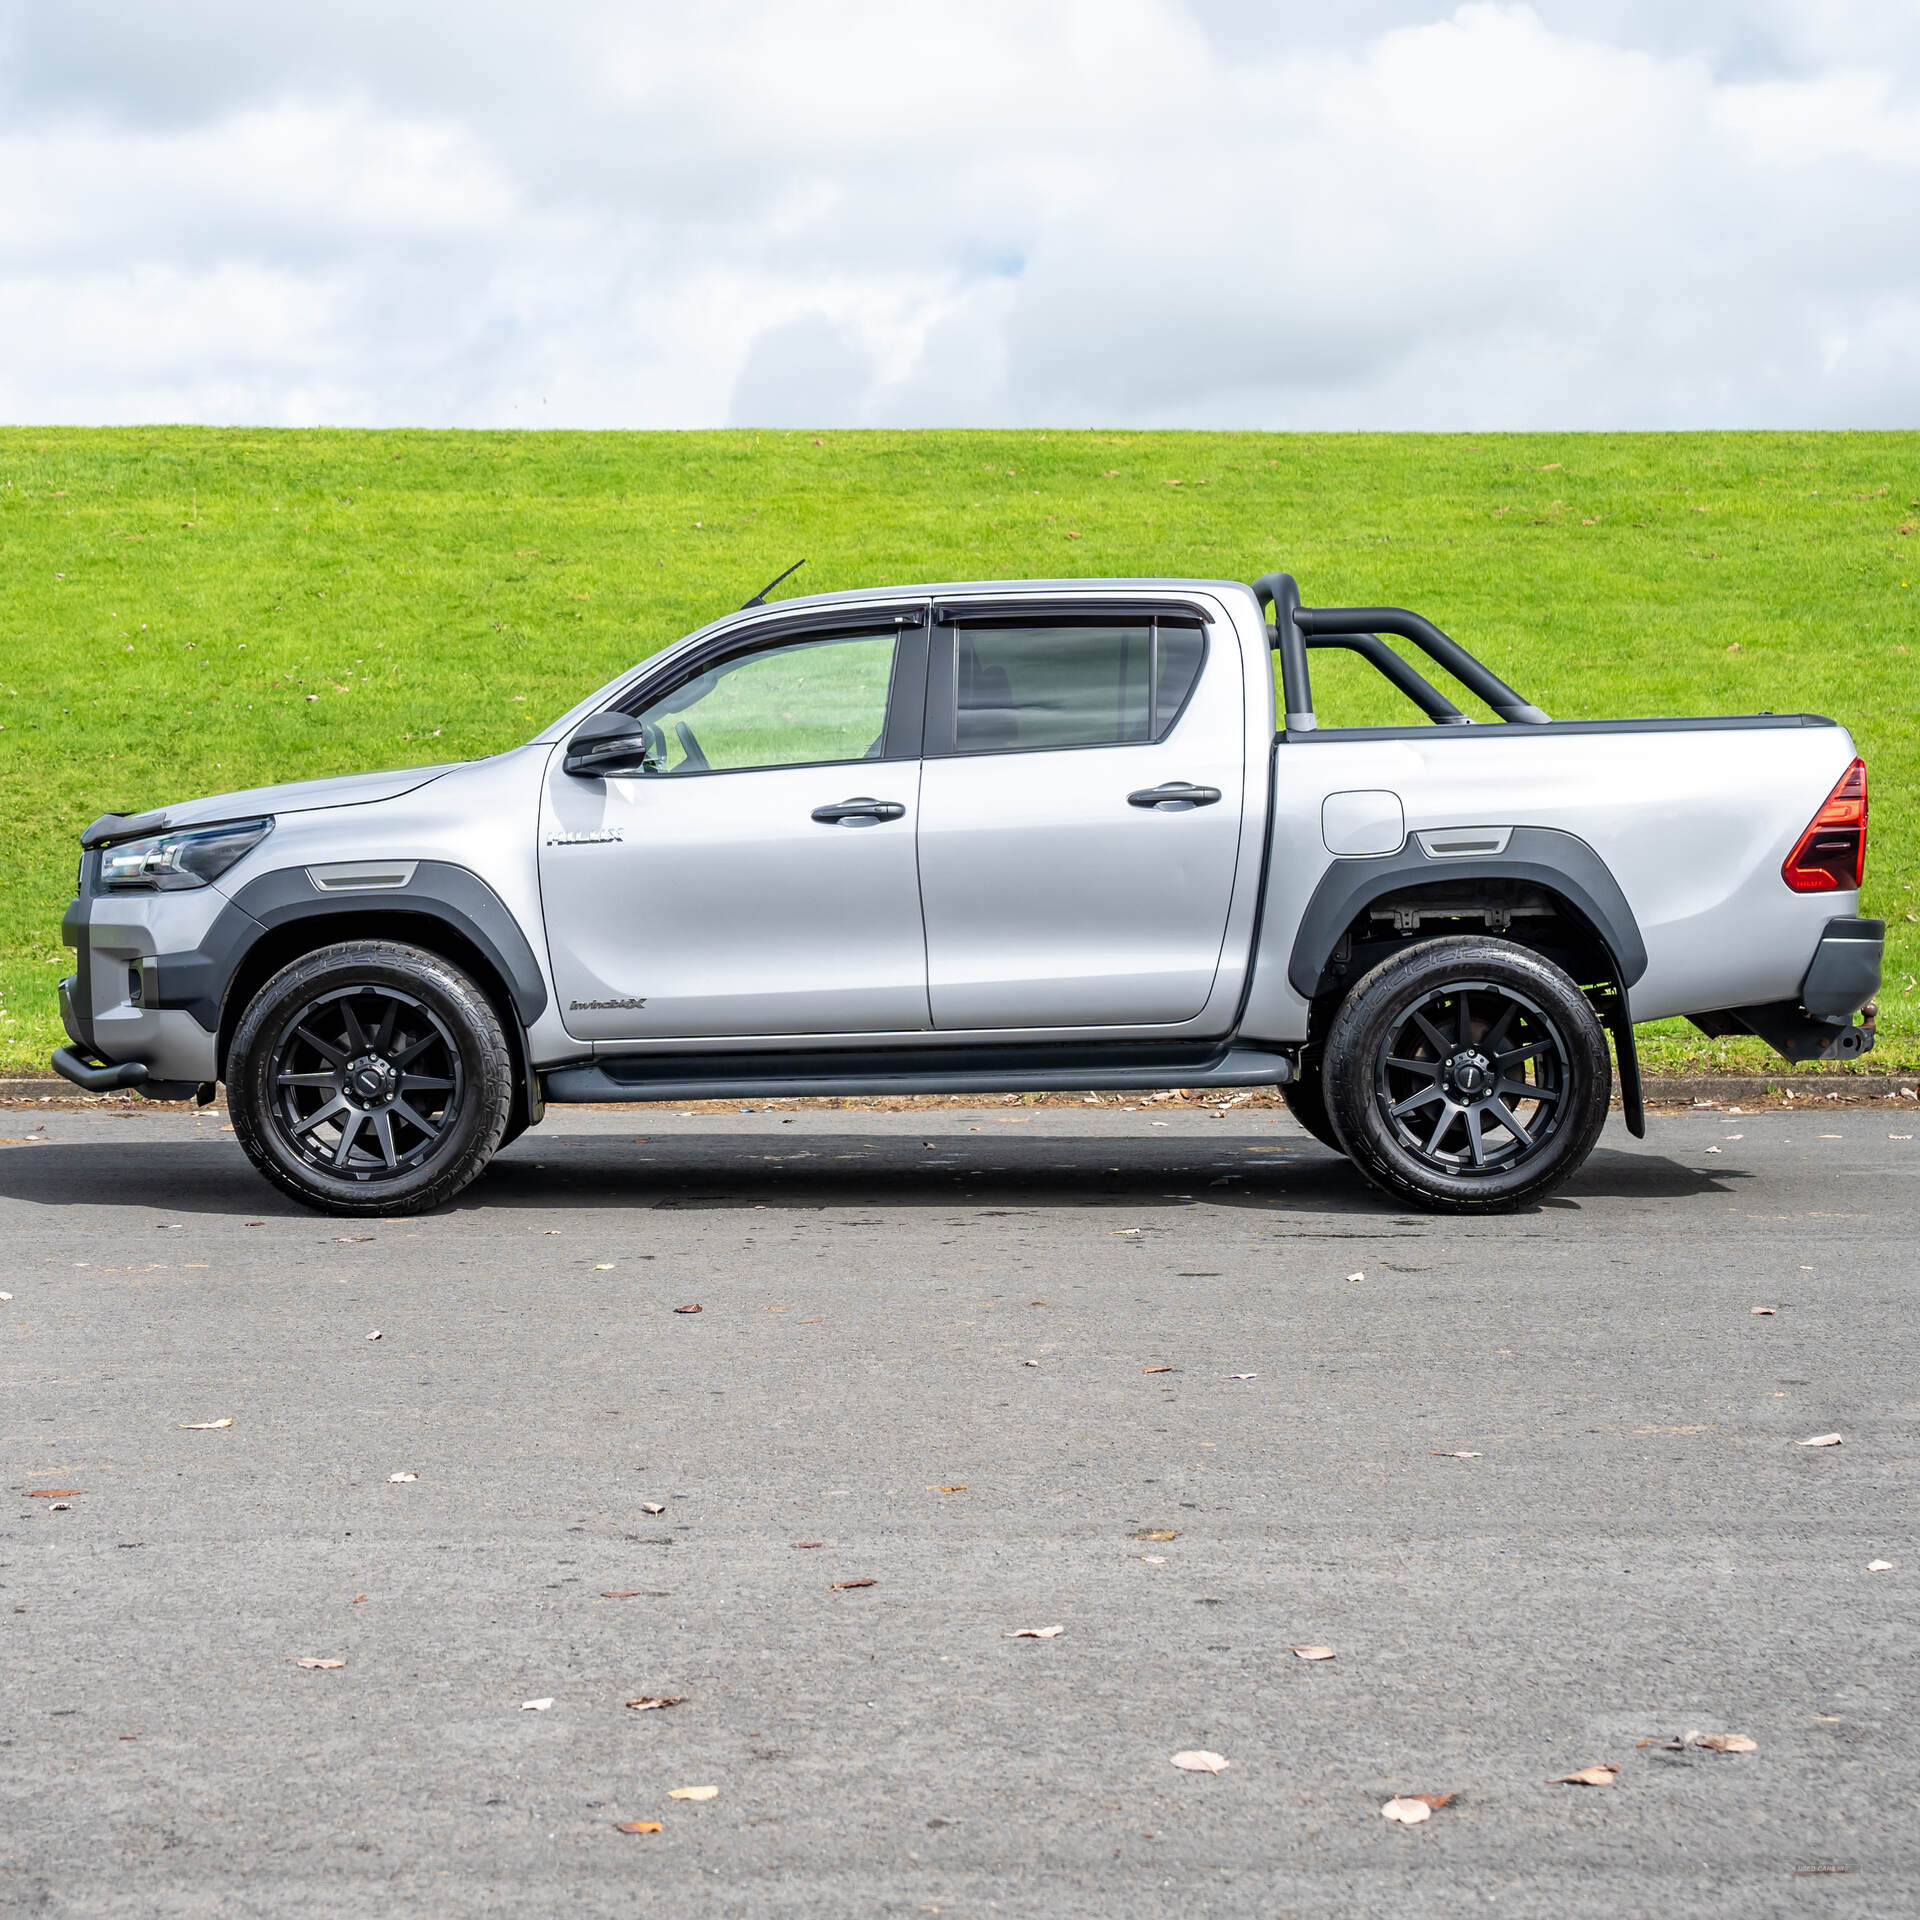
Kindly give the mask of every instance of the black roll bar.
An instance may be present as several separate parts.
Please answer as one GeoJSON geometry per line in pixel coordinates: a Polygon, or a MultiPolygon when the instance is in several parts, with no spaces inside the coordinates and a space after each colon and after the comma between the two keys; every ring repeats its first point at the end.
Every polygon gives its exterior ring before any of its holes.
{"type": "MultiPolygon", "coordinates": [[[[1376,638],[1384,632],[1413,642],[1510,724],[1550,725],[1549,717],[1428,620],[1403,608],[1307,608],[1300,606],[1297,584],[1290,575],[1272,572],[1253,584],[1257,600],[1274,610],[1273,646],[1280,653],[1287,731],[1307,731],[1315,728],[1307,660],[1308,639],[1371,640],[1434,698],[1440,697],[1376,638]]],[[[1438,721],[1427,701],[1366,646],[1355,647],[1438,721]]]]}
{"type": "Polygon", "coordinates": [[[1347,649],[1362,656],[1393,685],[1421,708],[1430,720],[1439,725],[1468,725],[1471,719],[1374,634],[1316,636],[1305,641],[1309,649],[1347,649]]]}

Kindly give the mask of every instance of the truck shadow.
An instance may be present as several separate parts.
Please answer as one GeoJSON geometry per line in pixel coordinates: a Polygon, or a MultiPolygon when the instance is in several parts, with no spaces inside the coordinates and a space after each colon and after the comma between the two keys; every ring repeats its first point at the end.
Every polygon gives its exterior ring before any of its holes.
{"type": "MultiPolygon", "coordinates": [[[[810,1134],[787,1137],[733,1134],[656,1136],[644,1143],[608,1136],[528,1136],[510,1149],[447,1211],[472,1215],[501,1210],[612,1209],[639,1211],[1079,1207],[1140,1212],[1199,1204],[1269,1211],[1394,1216],[1416,1211],[1368,1186],[1346,1161],[1308,1140],[1264,1136],[1257,1151],[1242,1139],[1081,1138],[1033,1135],[1017,1143],[942,1135],[930,1145],[903,1134],[810,1134]]],[[[288,1201],[260,1180],[230,1142],[54,1142],[0,1153],[0,1198],[37,1206],[157,1210],[173,1215],[328,1220],[288,1201]]],[[[1727,1193],[1748,1176],[1737,1170],[1702,1172],[1656,1151],[1601,1149],[1544,1210],[1566,1210],[1605,1200],[1672,1200],[1727,1193]]]]}

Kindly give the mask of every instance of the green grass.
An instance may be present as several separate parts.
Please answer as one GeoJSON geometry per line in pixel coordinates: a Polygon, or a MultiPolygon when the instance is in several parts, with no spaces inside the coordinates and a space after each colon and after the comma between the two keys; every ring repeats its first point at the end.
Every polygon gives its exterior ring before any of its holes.
{"type": "MultiPolygon", "coordinates": [[[[57,937],[81,828],[97,813],[270,781],[466,757],[509,747],[631,662],[729,608],[802,553],[810,564],[783,592],[950,578],[1127,574],[1250,577],[1285,564],[1313,603],[1405,604],[1422,610],[1559,718],[1814,709],[1849,725],[1872,767],[1874,822],[1866,911],[1887,916],[1892,937],[1876,1064],[1920,1065],[1920,824],[1914,803],[1920,752],[1920,434],[1313,436],[1083,433],[567,434],[9,429],[0,439],[0,796],[8,857],[0,887],[0,1069],[39,1068],[59,1039],[52,987],[68,963],[57,937]]],[[[1709,1042],[1672,1022],[1647,1037],[1655,1064],[1778,1065],[1759,1043],[1709,1042]]],[[[1334,718],[1388,716],[1356,669],[1315,668],[1334,718]]]]}

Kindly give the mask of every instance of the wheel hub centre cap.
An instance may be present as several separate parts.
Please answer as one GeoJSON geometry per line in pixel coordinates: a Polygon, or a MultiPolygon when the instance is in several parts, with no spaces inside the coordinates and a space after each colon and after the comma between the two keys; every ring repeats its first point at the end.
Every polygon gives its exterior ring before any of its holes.
{"type": "Polygon", "coordinates": [[[1472,1050],[1462,1050],[1447,1062],[1446,1077],[1453,1090],[1470,1097],[1482,1097],[1488,1092],[1493,1082],[1492,1063],[1486,1055],[1472,1050]]]}
{"type": "Polygon", "coordinates": [[[397,1084],[397,1076],[390,1062],[377,1056],[366,1055],[351,1062],[346,1075],[346,1089],[357,1101],[367,1104],[384,1103],[392,1098],[397,1084]]]}

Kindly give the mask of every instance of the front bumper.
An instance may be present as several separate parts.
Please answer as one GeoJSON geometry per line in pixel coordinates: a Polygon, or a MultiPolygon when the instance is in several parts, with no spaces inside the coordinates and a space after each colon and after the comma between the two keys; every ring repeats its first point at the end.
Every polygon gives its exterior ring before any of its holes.
{"type": "Polygon", "coordinates": [[[1711,1036],[1747,1032],[1762,1038],[1788,1061],[1849,1060],[1871,1051],[1875,1041],[1873,1002],[1882,980],[1884,921],[1837,917],[1826,924],[1795,1000],[1691,1015],[1692,1023],[1711,1036]],[[1856,1012],[1865,1012],[1859,1025],[1852,1019],[1856,1012]]]}

